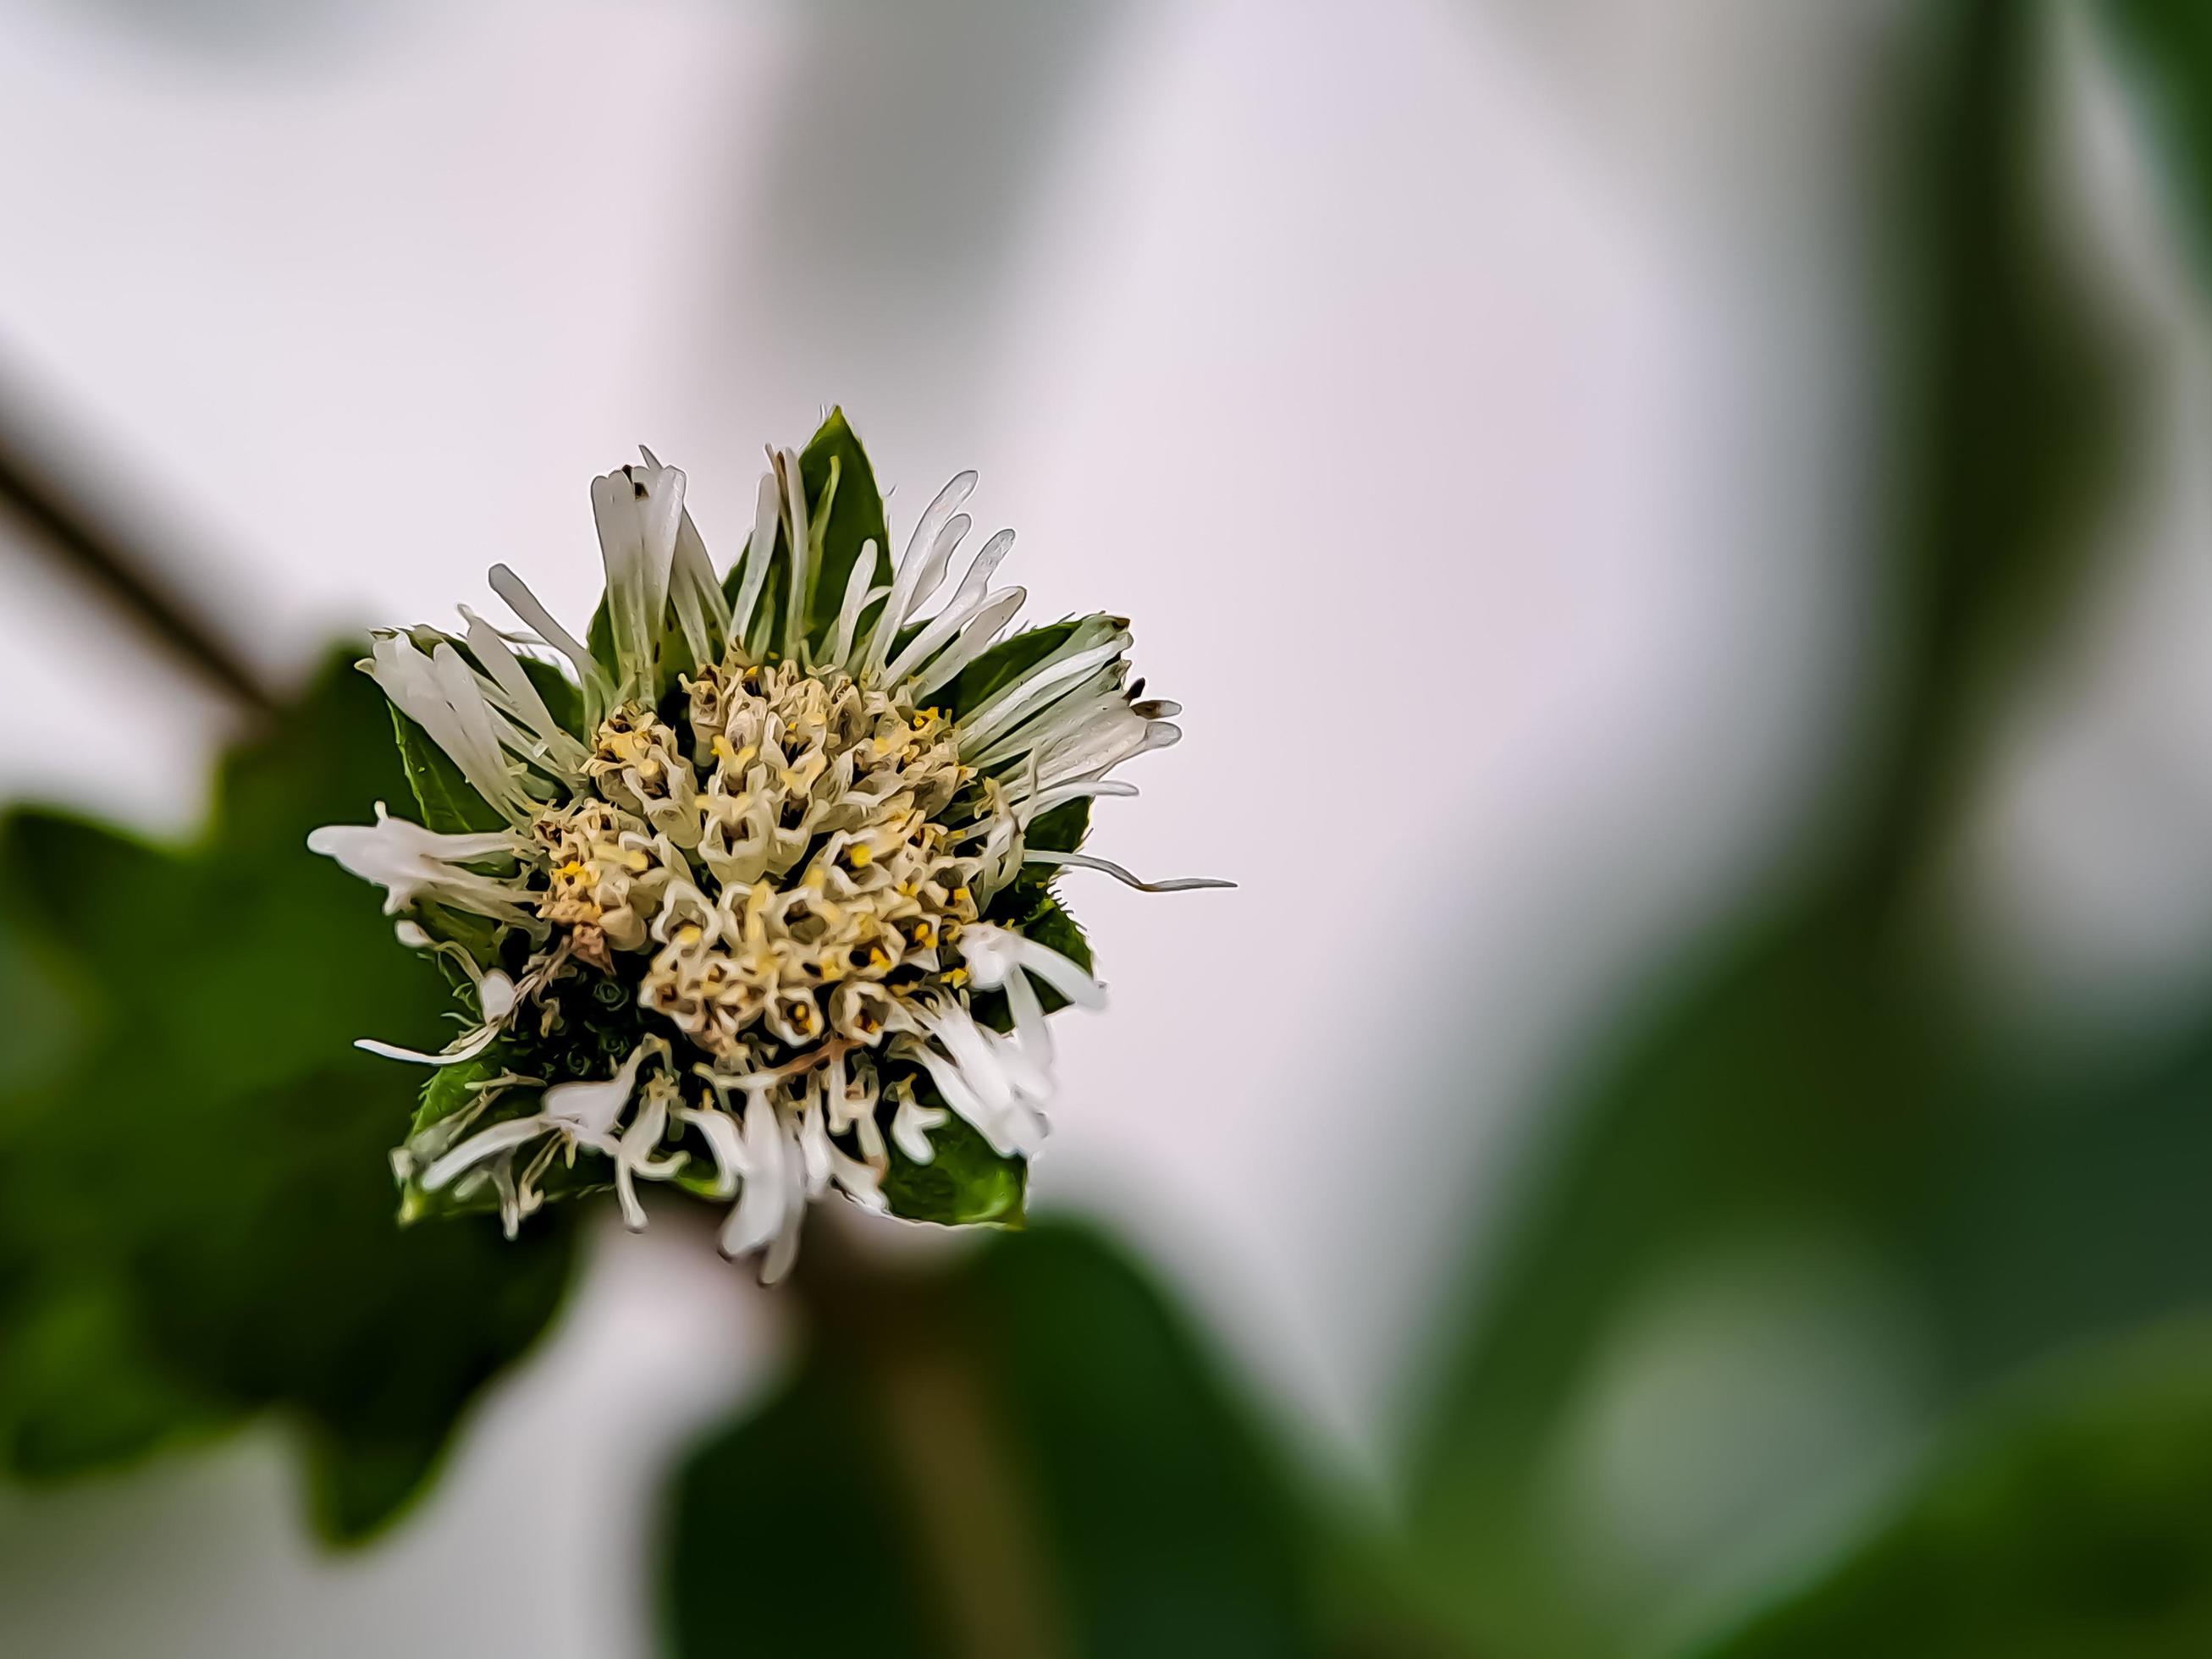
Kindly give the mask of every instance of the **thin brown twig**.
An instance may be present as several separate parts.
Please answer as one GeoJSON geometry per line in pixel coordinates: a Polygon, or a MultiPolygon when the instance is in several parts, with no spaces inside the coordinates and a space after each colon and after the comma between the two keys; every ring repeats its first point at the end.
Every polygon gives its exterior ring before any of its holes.
{"type": "Polygon", "coordinates": [[[18,441],[16,434],[40,423],[27,418],[23,400],[12,388],[0,397],[0,508],[21,524],[24,547],[73,576],[183,666],[256,714],[274,710],[278,699],[254,670],[158,572],[161,563],[88,513],[18,441]]]}

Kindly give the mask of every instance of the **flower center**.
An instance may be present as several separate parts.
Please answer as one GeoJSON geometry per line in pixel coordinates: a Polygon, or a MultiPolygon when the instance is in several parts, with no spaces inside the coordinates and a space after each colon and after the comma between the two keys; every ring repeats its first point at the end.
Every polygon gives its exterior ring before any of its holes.
{"type": "Polygon", "coordinates": [[[652,954],[638,980],[640,1001],[712,1055],[720,1071],[746,1071],[834,1036],[870,1048],[905,1021],[900,1010],[917,996],[957,990],[966,974],[941,962],[939,950],[977,920],[990,845],[1007,841],[1013,822],[995,787],[960,763],[953,726],[935,710],[915,708],[840,673],[811,676],[792,665],[721,665],[684,681],[682,705],[661,714],[635,705],[614,711],[593,735],[585,772],[594,795],[539,814],[533,827],[546,878],[538,908],[576,958],[611,973],[617,951],[652,954]]]}

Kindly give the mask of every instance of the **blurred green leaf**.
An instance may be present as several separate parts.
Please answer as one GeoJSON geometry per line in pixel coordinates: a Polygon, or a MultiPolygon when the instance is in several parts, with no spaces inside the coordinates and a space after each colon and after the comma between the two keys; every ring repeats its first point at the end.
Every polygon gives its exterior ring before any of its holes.
{"type": "MultiPolygon", "coordinates": [[[[1121,1257],[1087,1233],[1051,1226],[996,1240],[951,1267],[855,1278],[849,1266],[809,1298],[817,1319],[812,1350],[777,1398],[694,1453],[678,1479],[662,1572],[671,1650],[686,1659],[737,1653],[1115,1659],[1285,1659],[1323,1650],[1316,1564],[1322,1536],[1310,1506],[1180,1321],[1121,1257]]],[[[836,1268],[831,1241],[810,1237],[800,1273],[836,1268]]]]}
{"type": "MultiPolygon", "coordinates": [[[[2067,1078],[2024,1078],[1985,1048],[1920,905],[1991,714],[2079,585],[2116,442],[2125,368],[2057,260],[2035,159],[2038,13],[2000,0],[1966,0],[1918,15],[1929,48],[1899,167],[1910,208],[1887,228],[1902,251],[1900,402],[1881,667],[1885,726],[1839,780],[1826,858],[1769,910],[1723,924],[1679,967],[1678,983],[1626,1043],[1603,1050],[1565,1109],[1540,1179],[1493,1261],[1409,1458],[1418,1549],[1434,1607],[1463,1630],[1519,1655],[1610,1653],[1632,1647],[1663,1604],[1715,1584],[1828,1492],[1742,1490],[1745,1509],[1675,1559],[1624,1566],[1591,1527],[1558,1520],[1562,1468],[1589,1429],[1594,1389],[1637,1317],[1699,1262],[1758,1249],[1779,1229],[1838,1241],[1895,1280],[1899,1306],[1925,1319],[1925,1409],[1939,1411],[2056,1345],[2212,1288],[2212,1249],[2174,1237],[2172,1206],[2182,1173],[2205,1168],[2212,1141],[2109,1056],[2067,1078]],[[2141,1140],[2175,1162],[2137,1170],[2142,1187],[2068,1184],[2103,1158],[2141,1140]],[[2038,1269],[2075,1281],[2067,1296],[2040,1295],[2038,1269]]],[[[1744,1443],[1741,1461],[1753,1468],[1771,1449],[1744,1443]]]]}
{"type": "Polygon", "coordinates": [[[2100,0],[2099,10],[2118,46],[2123,68],[2139,88],[2147,106],[2152,135],[2163,142],[2170,196],[2199,260],[2212,259],[2212,12],[2197,0],[2100,0]]]}
{"type": "Polygon", "coordinates": [[[2112,1655],[2187,1659],[2212,1651],[2212,1327],[2197,1321],[2068,1361],[1960,1427],[1900,1511],[1825,1577],[1706,1650],[1709,1659],[2105,1659],[2112,1655]]]}
{"type": "Polygon", "coordinates": [[[422,1483],[471,1402],[542,1330],[557,1307],[570,1271],[574,1239],[560,1217],[511,1246],[490,1226],[399,1229],[387,1155],[404,1133],[420,1074],[351,1050],[354,1036],[372,1033],[425,1041],[449,1005],[439,975],[392,945],[388,923],[339,868],[305,851],[306,832],[403,787],[380,693],[343,662],[224,767],[210,826],[194,848],[168,852],[64,817],[20,811],[0,823],[0,853],[42,874],[6,921],[15,957],[44,964],[50,994],[65,999],[79,1027],[65,1061],[7,1092],[0,1116],[0,1456],[18,1473],[56,1477],[277,1409],[302,1433],[316,1518],[331,1538],[356,1538],[389,1518],[422,1483]]]}

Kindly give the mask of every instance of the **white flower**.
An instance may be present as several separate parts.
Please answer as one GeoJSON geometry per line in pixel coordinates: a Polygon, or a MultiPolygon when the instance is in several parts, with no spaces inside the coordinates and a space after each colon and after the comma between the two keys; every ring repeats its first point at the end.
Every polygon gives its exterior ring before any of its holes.
{"type": "Polygon", "coordinates": [[[626,1221],[644,1224],[638,1182],[672,1181],[732,1206],[720,1242],[774,1280],[790,1267],[807,1204],[833,1190],[871,1209],[899,1209],[898,1170],[932,1163],[955,1115],[1003,1158],[1030,1158],[1045,1136],[1054,1060],[1042,993],[1095,1010],[1104,994],[1085,966],[1022,931],[1057,908],[1036,871],[1073,865],[1146,883],[1068,844],[1063,807],[1136,791],[1107,775],[1125,759],[1176,741],[1176,708],[1127,689],[1127,623],[1097,616],[1009,638],[1024,590],[992,585],[1013,534],[989,537],[939,600],[969,532],[974,473],[962,473],[928,505],[896,562],[884,556],[866,463],[836,416],[814,449],[773,453],[744,555],[725,580],[684,506],[685,476],[653,458],[594,480],[590,495],[607,579],[604,617],[588,643],[563,628],[503,564],[490,582],[528,631],[507,635],[465,608],[459,636],[422,629],[380,635],[364,667],[487,809],[502,830],[445,834],[393,818],[316,830],[309,845],[385,889],[404,942],[459,963],[477,1005],[471,1027],[435,1054],[365,1042],[379,1053],[469,1072],[460,1107],[423,1128],[394,1158],[416,1199],[495,1197],[510,1231],[543,1201],[552,1168],[604,1159],[626,1221]],[[1049,813],[1063,839],[1032,846],[1049,813]],[[527,651],[564,658],[573,681],[527,651]],[[492,924],[447,925],[436,908],[492,924]]]}
{"type": "Polygon", "coordinates": [[[313,830],[307,840],[309,849],[335,860],[350,872],[386,889],[386,915],[396,915],[426,897],[496,920],[527,925],[532,919],[526,896],[514,881],[483,873],[482,866],[502,862],[513,865],[524,848],[517,837],[505,831],[473,834],[440,834],[390,815],[381,801],[374,803],[375,821],[368,826],[329,825],[313,830]]]}

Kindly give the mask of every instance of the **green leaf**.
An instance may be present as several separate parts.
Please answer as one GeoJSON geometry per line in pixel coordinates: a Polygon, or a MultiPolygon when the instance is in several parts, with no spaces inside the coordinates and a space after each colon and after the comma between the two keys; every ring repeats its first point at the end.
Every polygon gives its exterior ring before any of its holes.
{"type": "Polygon", "coordinates": [[[905,1274],[837,1265],[831,1238],[810,1237],[796,1288],[817,1315],[814,1346],[788,1388],[694,1453],[677,1480],[661,1585],[671,1651],[683,1659],[740,1654],[952,1656],[982,1653],[1085,1656],[1091,1659],[1291,1659],[1323,1651],[1328,1614],[1318,1565],[1325,1545],[1311,1503],[1187,1328],[1150,1283],[1091,1234],[1049,1226],[998,1239],[960,1263],[905,1274]]]}
{"type": "Polygon", "coordinates": [[[1823,1577],[1704,1651],[1708,1659],[2106,1659],[2109,1655],[2191,1656],[2212,1651],[2212,1326],[2197,1320],[2097,1351],[2041,1375],[1952,1434],[1903,1508],[1823,1577]]]}
{"type": "Polygon", "coordinates": [[[487,1225],[398,1229],[387,1155],[404,1134],[419,1073],[353,1051],[352,1038],[370,1033],[433,1047],[450,1000],[438,974],[394,945],[372,893],[303,843],[316,823],[352,817],[403,784],[380,693],[351,670],[337,665],[225,766],[210,829],[192,849],[157,849],[67,817],[19,811],[0,823],[0,854],[43,874],[3,923],[21,958],[40,964],[80,1026],[64,1058],[8,1086],[0,1128],[0,1461],[18,1473],[58,1477],[206,1433],[270,1409],[299,1428],[318,1522],[333,1540],[361,1537],[394,1515],[435,1466],[459,1419],[489,1383],[533,1342],[560,1304],[574,1251],[566,1218],[546,1217],[514,1246],[487,1225]]]}
{"type": "MultiPolygon", "coordinates": [[[[952,1114],[930,1135],[934,1157],[927,1164],[915,1164],[894,1144],[883,1189],[892,1213],[907,1219],[949,1225],[988,1224],[1018,1228],[1024,1224],[1027,1168],[1024,1159],[998,1155],[980,1133],[957,1114],[952,1114]]],[[[915,1085],[924,1103],[944,1107],[922,1078],[915,1085]]]]}
{"type": "Polygon", "coordinates": [[[476,791],[453,761],[420,726],[392,707],[389,718],[409,787],[419,808],[423,826],[439,833],[464,833],[495,830],[505,826],[497,811],[476,791]]]}
{"type": "MultiPolygon", "coordinates": [[[[1860,1265],[1874,1304],[1913,1335],[1880,1380],[1909,1400],[1883,1433],[1907,1437],[2038,1355],[2179,1299],[2212,1294],[2212,1249],[2180,1226],[2181,1188],[2212,1148],[2212,1134],[2178,1112],[2170,1090],[2194,1061],[2169,1053],[2155,1089],[2136,1056],[2096,1055],[2075,1074],[2021,1076],[1977,1029],[1954,957],[1926,947],[1948,919],[1925,909],[1986,725],[2081,581],[2113,453],[2126,368],[2067,279],[2038,174],[2041,20],[2008,0],[1967,0],[1916,15],[1928,51],[1900,175],[1913,193],[1893,266],[1911,272],[1911,291],[1882,314],[1903,320],[1893,491],[1904,507],[1878,550],[1894,601],[1865,698],[1886,723],[1836,780],[1822,854],[1773,902],[1706,927],[1624,1039],[1581,1043],[1573,1095],[1548,1109],[1540,1164],[1499,1234],[1481,1239],[1461,1328],[1407,1464],[1419,1563],[1438,1610],[1479,1644],[1530,1654],[1616,1653],[1686,1605],[1710,1606],[1796,1528],[1855,1489],[1875,1451],[1817,1437],[1783,1479],[1743,1424],[1714,1466],[1705,1530],[1682,1522],[1663,1554],[1626,1548],[1560,1471],[1607,1433],[1627,1359],[1720,1264],[1771,1262],[1801,1243],[1860,1265]]],[[[1778,1376],[1709,1346],[1699,1358],[1744,1389],[1778,1376]]],[[[1641,1430],[1653,1443],[1682,1443],[1673,1420],[1641,1430]]]]}

